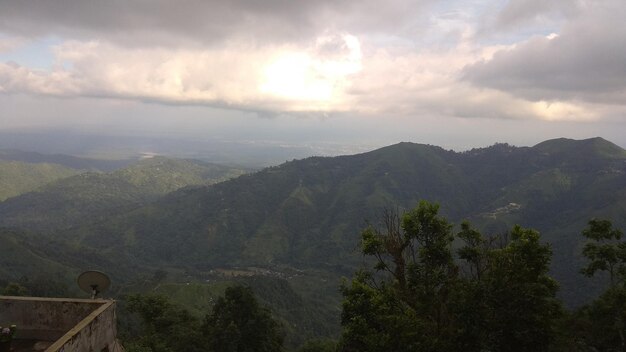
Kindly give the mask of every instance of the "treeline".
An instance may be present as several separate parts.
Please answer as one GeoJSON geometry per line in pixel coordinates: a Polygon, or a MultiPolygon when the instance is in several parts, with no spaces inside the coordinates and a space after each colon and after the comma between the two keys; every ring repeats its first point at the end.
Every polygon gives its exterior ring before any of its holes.
{"type": "MultiPolygon", "coordinates": [[[[550,245],[542,242],[537,231],[515,226],[505,235],[487,238],[465,221],[456,234],[451,223],[438,214],[439,205],[421,201],[416,208],[403,214],[385,212],[381,227],[370,226],[363,231],[361,245],[363,254],[373,259],[373,269],[359,271],[341,286],[343,297],[341,320],[342,330],[339,339],[309,340],[299,347],[297,352],[350,352],[545,351],[626,351],[626,242],[622,241],[622,233],[606,220],[592,219],[581,234],[589,240],[582,251],[589,264],[580,273],[591,277],[600,272],[606,272],[611,286],[596,301],[575,311],[567,311],[557,296],[558,283],[548,275],[552,253],[550,245]]],[[[131,352],[210,351],[284,351],[284,327],[273,318],[269,310],[259,305],[249,287],[237,286],[228,289],[202,321],[158,296],[129,296],[126,308],[140,318],[140,324],[125,334],[126,349],[131,352]]]]}
{"type": "Polygon", "coordinates": [[[391,213],[385,214],[382,228],[369,227],[362,233],[362,252],[376,260],[373,270],[360,272],[342,287],[344,297],[342,317],[343,332],[337,350],[342,352],[367,351],[626,351],[625,337],[626,331],[626,242],[620,242],[622,233],[606,220],[591,220],[582,233],[588,240],[582,254],[589,259],[589,265],[581,270],[584,275],[591,276],[600,271],[608,271],[611,283],[610,288],[594,302],[574,312],[567,312],[557,297],[558,283],[548,275],[552,253],[549,245],[541,242],[539,232],[516,226],[505,236],[487,238],[465,221],[457,234],[453,234],[451,224],[438,214],[439,205],[421,202],[416,208],[402,215],[391,213]],[[454,250],[454,240],[463,243],[454,250]]]}
{"type": "Polygon", "coordinates": [[[155,295],[132,295],[126,298],[126,309],[141,319],[137,331],[127,330],[123,335],[125,349],[129,352],[176,352],[180,351],[191,352],[230,352],[247,351],[270,352],[283,350],[284,335],[278,322],[273,319],[269,310],[259,305],[250,287],[234,286],[226,289],[225,294],[217,300],[212,309],[203,319],[199,319],[168,301],[166,297],[155,295]]]}

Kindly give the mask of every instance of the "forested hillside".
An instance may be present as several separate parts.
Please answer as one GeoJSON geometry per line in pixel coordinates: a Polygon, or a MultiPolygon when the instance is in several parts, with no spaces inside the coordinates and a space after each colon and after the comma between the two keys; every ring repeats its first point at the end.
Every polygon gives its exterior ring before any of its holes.
{"type": "Polygon", "coordinates": [[[221,285],[254,281],[261,292],[277,287],[284,288],[261,299],[273,307],[290,332],[287,341],[294,347],[310,337],[329,335],[338,330],[341,276],[352,276],[356,269],[372,264],[359,253],[360,231],[369,224],[378,225],[386,209],[401,212],[412,208],[422,199],[440,204],[440,211],[454,226],[452,231],[457,232],[462,221],[467,219],[486,236],[506,239],[515,223],[539,231],[552,252],[550,273],[561,286],[556,294],[571,308],[596,298],[608,283],[605,275],[583,280],[579,270],[585,265],[581,232],[591,217],[610,218],[618,229],[626,226],[626,151],[601,138],[581,140],[555,139],[530,147],[514,147],[503,143],[459,153],[428,145],[401,143],[362,154],[337,157],[315,157],[294,161],[237,177],[244,171],[177,160],[155,158],[109,173],[86,173],[59,180],[38,190],[0,202],[0,225],[14,229],[0,234],[4,244],[29,262],[4,272],[6,282],[18,279],[21,271],[33,272],[32,265],[45,267],[61,276],[69,276],[86,267],[107,271],[118,284],[115,293],[154,291],[167,294],[192,311],[207,310],[211,303],[201,303],[192,295],[204,292],[211,298],[221,285]]]}
{"type": "Polygon", "coordinates": [[[16,161],[0,161],[0,201],[32,191],[51,182],[74,175],[80,172],[79,170],[71,169],[57,164],[43,163],[34,164],[16,161]]]}
{"type": "Polygon", "coordinates": [[[14,227],[43,232],[51,232],[71,228],[83,223],[102,221],[115,214],[122,214],[147,204],[170,192],[187,186],[211,184],[244,174],[245,170],[192,160],[174,159],[157,157],[143,160],[129,166],[109,173],[95,172],[85,172],[50,183],[38,189],[7,201],[0,203],[0,226],[14,227]]]}
{"type": "Polygon", "coordinates": [[[626,202],[626,152],[602,138],[581,141],[552,140],[530,148],[519,148],[501,144],[486,148],[457,153],[426,145],[402,143],[359,155],[330,158],[315,157],[287,163],[216,185],[176,191],[147,206],[97,224],[76,229],[69,237],[82,239],[82,245],[108,250],[128,253],[147,265],[192,266],[203,270],[221,266],[264,266],[281,264],[301,268],[322,269],[338,273],[349,273],[361,260],[354,250],[358,232],[367,220],[376,222],[383,208],[408,209],[423,198],[441,203],[442,213],[456,223],[468,218],[488,233],[501,233],[517,223],[540,230],[545,240],[554,246],[555,256],[553,271],[557,279],[563,282],[563,293],[572,304],[583,300],[575,279],[580,262],[578,233],[588,219],[600,215],[612,218],[621,226],[626,202]]]}

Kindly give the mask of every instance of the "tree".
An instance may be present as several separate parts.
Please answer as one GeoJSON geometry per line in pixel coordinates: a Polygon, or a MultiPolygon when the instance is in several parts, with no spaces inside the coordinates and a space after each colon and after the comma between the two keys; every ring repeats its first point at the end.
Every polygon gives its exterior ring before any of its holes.
{"type": "Polygon", "coordinates": [[[454,333],[453,316],[448,308],[449,299],[454,286],[458,270],[452,259],[451,246],[452,241],[451,226],[446,219],[438,215],[439,205],[421,201],[418,206],[400,217],[397,213],[388,211],[383,214],[383,230],[370,226],[362,232],[362,252],[375,258],[375,273],[363,271],[358,273],[349,286],[344,283],[342,290],[344,297],[342,319],[344,330],[341,343],[341,351],[442,351],[450,349],[451,337],[454,333]]]}
{"type": "Polygon", "coordinates": [[[607,271],[609,274],[611,287],[615,287],[618,282],[622,282],[626,276],[626,242],[619,242],[623,234],[620,229],[614,229],[612,223],[608,220],[593,219],[588,222],[588,226],[581,234],[589,240],[585,245],[583,249],[583,255],[591,262],[581,272],[589,277],[593,276],[597,271],[607,271]]]}
{"type": "Polygon", "coordinates": [[[486,349],[494,351],[548,351],[555,337],[555,327],[562,313],[561,305],[556,296],[558,289],[558,283],[548,275],[552,252],[548,244],[541,244],[539,232],[531,229],[525,229],[516,224],[510,233],[511,241],[505,248],[489,250],[488,267],[482,280],[484,288],[484,304],[487,310],[485,325],[487,330],[486,349]]]}
{"type": "Polygon", "coordinates": [[[562,313],[561,305],[556,296],[558,285],[548,274],[552,251],[548,244],[541,244],[539,232],[517,226],[512,229],[509,242],[497,248],[493,239],[486,239],[466,222],[462,224],[458,237],[464,244],[458,251],[459,265],[454,261],[451,249],[453,238],[450,223],[438,214],[438,205],[420,201],[418,206],[401,217],[391,212],[384,213],[382,230],[370,226],[362,232],[362,252],[374,258],[374,271],[359,271],[349,284],[343,283],[342,292],[344,297],[342,316],[343,332],[339,349],[344,352],[368,351],[547,351],[554,346],[556,326],[562,313]]]}
{"type": "Polygon", "coordinates": [[[269,310],[260,306],[256,300],[250,287],[238,286],[226,288],[225,295],[217,300],[210,315],[206,315],[202,330],[207,337],[209,351],[218,352],[274,352],[283,351],[283,343],[284,337],[279,323],[273,319],[269,310]]]}
{"type": "Polygon", "coordinates": [[[2,295],[13,296],[28,296],[29,292],[27,288],[23,286],[18,283],[12,282],[11,282],[7,284],[7,285],[2,291],[2,295]]]}
{"type": "Polygon", "coordinates": [[[165,352],[187,351],[192,352],[206,351],[206,343],[200,333],[200,321],[185,310],[171,303],[166,297],[158,295],[137,295],[128,296],[126,302],[128,311],[136,314],[140,317],[142,324],[141,332],[125,343],[126,350],[130,352],[136,351],[165,352]]]}
{"type": "Polygon", "coordinates": [[[296,351],[301,352],[335,352],[337,347],[336,341],[329,339],[314,339],[312,340],[308,340],[296,351]]]}
{"type": "Polygon", "coordinates": [[[581,272],[588,277],[594,276],[597,271],[607,271],[610,279],[610,288],[590,305],[585,307],[579,311],[579,320],[587,323],[586,339],[588,344],[601,351],[626,351],[626,242],[621,241],[623,234],[621,230],[613,228],[611,221],[607,220],[593,219],[588,222],[588,227],[582,231],[582,235],[591,241],[587,242],[583,249],[583,254],[590,262],[581,272]]]}

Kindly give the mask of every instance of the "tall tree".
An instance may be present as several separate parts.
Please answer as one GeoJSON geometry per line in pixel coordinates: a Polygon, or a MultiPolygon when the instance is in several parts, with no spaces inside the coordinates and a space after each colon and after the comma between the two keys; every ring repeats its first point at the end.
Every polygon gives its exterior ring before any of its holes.
{"type": "Polygon", "coordinates": [[[135,295],[127,296],[127,308],[129,312],[137,314],[141,320],[141,332],[126,341],[125,346],[128,351],[172,352],[179,351],[199,352],[206,351],[205,344],[200,333],[200,321],[185,310],[171,303],[166,297],[158,295],[135,295]]]}
{"type": "Polygon", "coordinates": [[[243,286],[235,286],[227,288],[223,297],[218,298],[210,314],[206,316],[202,329],[208,339],[209,351],[218,352],[278,352],[283,351],[283,343],[284,337],[279,323],[273,319],[269,310],[259,305],[251,289],[243,286]]]}
{"type": "Polygon", "coordinates": [[[462,263],[455,263],[451,249],[453,238],[450,224],[438,214],[438,205],[420,201],[418,206],[401,217],[392,213],[384,213],[382,230],[369,226],[362,234],[362,252],[375,258],[374,272],[359,271],[349,285],[344,283],[342,290],[344,297],[342,317],[343,334],[339,348],[344,352],[365,351],[548,351],[553,344],[556,324],[562,313],[560,303],[555,296],[559,285],[548,275],[551,252],[549,245],[540,243],[539,232],[515,226],[510,233],[510,242],[500,248],[491,245],[494,241],[486,239],[467,223],[463,223],[458,236],[465,244],[457,251],[462,263]]]}
{"type": "Polygon", "coordinates": [[[610,220],[593,219],[588,222],[588,227],[583,230],[582,235],[589,240],[585,245],[583,249],[583,255],[591,262],[581,271],[587,276],[591,277],[598,271],[607,271],[610,278],[610,282],[612,287],[623,281],[626,276],[626,242],[620,242],[623,235],[622,231],[618,229],[614,229],[610,220]]]}
{"type": "Polygon", "coordinates": [[[589,264],[582,270],[583,274],[590,277],[600,270],[608,272],[610,280],[610,288],[599,297],[596,301],[580,310],[578,316],[579,320],[586,322],[586,332],[585,336],[588,344],[601,351],[626,351],[626,242],[622,240],[623,232],[619,229],[615,229],[611,221],[599,219],[593,219],[588,222],[588,227],[582,231],[582,235],[589,240],[583,249],[583,255],[589,260],[589,264]]]}
{"type": "Polygon", "coordinates": [[[491,250],[488,257],[489,263],[483,280],[485,304],[487,308],[486,322],[487,332],[487,349],[494,351],[548,351],[555,337],[555,326],[562,313],[561,306],[556,296],[559,284],[548,275],[552,252],[548,244],[541,244],[539,232],[531,229],[525,229],[517,225],[510,232],[511,242],[503,248],[491,250]]]}
{"type": "Polygon", "coordinates": [[[421,201],[417,207],[401,216],[393,212],[384,212],[382,230],[370,226],[362,234],[362,250],[365,255],[373,256],[376,260],[374,273],[364,271],[357,274],[349,286],[345,283],[342,289],[344,297],[342,320],[344,331],[341,344],[342,351],[443,351],[449,349],[454,331],[452,322],[453,316],[449,310],[448,304],[458,271],[452,259],[451,244],[453,240],[451,226],[446,219],[438,215],[439,205],[421,201]]]}

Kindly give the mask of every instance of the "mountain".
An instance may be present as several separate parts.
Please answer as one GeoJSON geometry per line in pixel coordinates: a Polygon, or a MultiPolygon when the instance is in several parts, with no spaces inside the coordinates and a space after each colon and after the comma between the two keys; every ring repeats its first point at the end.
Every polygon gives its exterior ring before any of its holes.
{"type": "MultiPolygon", "coordinates": [[[[311,286],[304,280],[296,279],[301,295],[311,290],[311,296],[336,296],[339,275],[351,275],[364,262],[358,251],[360,231],[368,223],[377,224],[384,209],[411,209],[421,198],[440,203],[442,214],[455,223],[468,219],[489,235],[504,234],[514,223],[538,229],[553,248],[553,273],[562,285],[561,294],[570,305],[578,305],[592,297],[604,283],[583,279],[578,272],[583,263],[580,255],[582,239],[581,231],[591,217],[611,218],[618,227],[626,227],[626,151],[600,137],[586,140],[555,139],[530,147],[517,147],[501,144],[459,153],[424,144],[401,143],[362,154],[337,157],[314,157],[294,161],[214,184],[209,183],[239,174],[241,170],[213,168],[209,165],[184,160],[150,159],[111,173],[88,173],[62,179],[39,190],[0,202],[0,225],[49,234],[46,238],[62,241],[71,249],[99,254],[97,268],[114,268],[120,278],[150,272],[156,267],[182,271],[197,277],[216,269],[257,267],[278,271],[301,270],[317,283],[311,286]]],[[[72,266],[79,261],[66,261],[64,265],[72,266]]]]}
{"type": "Polygon", "coordinates": [[[544,241],[551,242],[554,250],[553,273],[562,285],[561,295],[572,305],[581,304],[596,292],[581,284],[580,232],[591,217],[607,217],[623,228],[626,224],[626,154],[623,149],[601,138],[579,141],[563,139],[547,141],[532,147],[519,148],[504,144],[458,153],[433,146],[409,143],[401,143],[363,154],[338,157],[314,157],[287,163],[210,186],[184,188],[169,194],[146,206],[74,229],[67,234],[68,238],[80,239],[81,245],[116,254],[146,266],[190,267],[201,271],[219,267],[246,266],[262,267],[283,266],[307,270],[323,270],[340,275],[349,275],[363,262],[358,250],[360,230],[369,222],[376,224],[385,208],[410,209],[421,199],[439,202],[443,214],[457,224],[468,218],[489,235],[502,234],[515,223],[542,231],[544,241]]]}
{"type": "Polygon", "coordinates": [[[136,161],[132,159],[114,160],[83,158],[61,154],[44,154],[35,152],[10,149],[0,149],[0,161],[17,161],[34,164],[43,163],[61,165],[71,169],[109,172],[129,165],[136,161]]]}
{"type": "Polygon", "coordinates": [[[17,161],[4,161],[0,160],[0,201],[34,190],[44,185],[57,180],[74,175],[80,172],[79,170],[68,168],[61,165],[48,163],[29,163],[17,161]]]}
{"type": "Polygon", "coordinates": [[[28,287],[55,288],[49,277],[70,283],[78,272],[89,268],[107,271],[115,282],[114,293],[143,292],[163,292],[199,315],[203,313],[226,284],[242,283],[251,285],[259,297],[273,309],[287,327],[293,347],[310,337],[329,336],[338,330],[341,276],[349,276],[366,262],[359,252],[360,231],[369,223],[377,226],[385,209],[400,211],[413,208],[420,199],[441,203],[441,213],[457,225],[466,218],[488,235],[505,235],[513,224],[536,228],[553,248],[552,273],[561,285],[560,294],[571,307],[593,299],[607,282],[583,278],[578,271],[583,265],[581,231],[591,217],[611,218],[617,227],[626,228],[626,151],[600,137],[586,140],[558,139],[523,148],[500,144],[459,153],[429,145],[401,143],[362,154],[337,157],[315,157],[294,161],[237,177],[245,171],[190,160],[148,159],[109,173],[88,172],[58,180],[34,191],[0,202],[0,226],[13,228],[0,230],[0,285],[28,276],[28,287]],[[170,276],[165,282],[154,282],[160,271],[170,276]]]}
{"type": "Polygon", "coordinates": [[[244,170],[199,161],[157,157],[143,160],[124,168],[109,173],[87,172],[61,179],[38,189],[0,203],[0,226],[19,228],[42,232],[50,232],[68,229],[84,222],[94,222],[103,221],[115,214],[122,214],[153,201],[167,193],[183,187],[216,183],[243,174],[244,170]]]}

